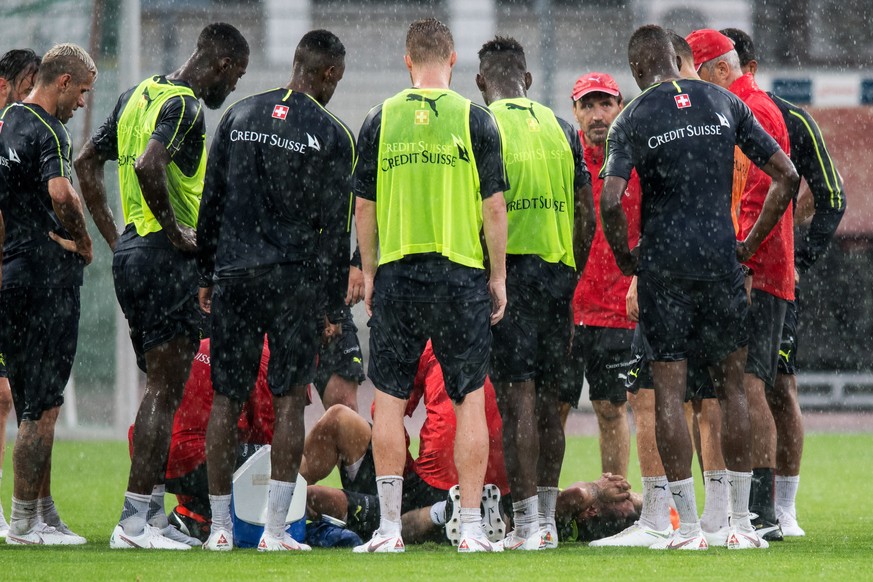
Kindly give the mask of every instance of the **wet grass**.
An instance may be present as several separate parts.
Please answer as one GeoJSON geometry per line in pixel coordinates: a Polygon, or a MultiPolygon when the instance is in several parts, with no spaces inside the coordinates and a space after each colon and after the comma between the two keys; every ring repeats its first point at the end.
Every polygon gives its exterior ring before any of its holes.
{"type": "MultiPolygon", "coordinates": [[[[870,579],[869,559],[873,554],[873,502],[871,498],[873,434],[855,435],[816,434],[807,439],[798,503],[801,523],[808,537],[788,540],[761,552],[730,552],[721,548],[699,553],[664,553],[641,549],[596,549],[568,543],[556,551],[535,554],[457,555],[450,547],[431,544],[408,548],[405,555],[356,556],[345,550],[316,550],[308,554],[262,555],[253,550],[238,550],[221,556],[196,550],[186,553],[117,551],[108,550],[108,537],[118,517],[128,466],[126,443],[61,442],[56,446],[53,488],[63,515],[73,528],[91,541],[81,548],[23,548],[0,545],[0,580],[258,580],[281,579],[350,580],[476,579],[559,580],[582,579],[721,579],[730,578],[783,579],[870,579]]],[[[598,472],[597,442],[595,438],[580,437],[569,440],[563,482],[594,478],[598,472]]],[[[11,448],[7,451],[1,497],[8,517],[12,477],[11,448]]],[[[639,486],[638,470],[630,470],[631,483],[639,486]]]]}

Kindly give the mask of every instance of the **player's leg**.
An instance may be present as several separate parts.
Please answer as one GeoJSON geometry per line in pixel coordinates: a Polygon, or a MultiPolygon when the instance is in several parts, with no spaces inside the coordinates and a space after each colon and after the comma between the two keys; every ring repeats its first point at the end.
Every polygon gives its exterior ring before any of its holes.
{"type": "Polygon", "coordinates": [[[340,403],[330,407],[320,419],[315,423],[306,436],[303,457],[300,467],[300,472],[309,484],[313,484],[327,477],[335,467],[344,468],[352,467],[363,459],[369,448],[371,437],[371,426],[357,412],[340,403]]]}
{"type": "Polygon", "coordinates": [[[772,389],[775,380],[779,350],[787,302],[765,292],[753,290],[749,321],[749,349],[744,380],[749,405],[753,446],[752,453],[753,475],[749,510],[759,516],[754,522],[761,536],[770,541],[779,541],[783,537],[776,518],[774,497],[777,437],[776,426],[765,392],[772,389]]]}
{"type": "Polygon", "coordinates": [[[592,400],[591,403],[597,417],[599,432],[599,440],[602,472],[622,475],[626,475],[629,456],[629,431],[626,413],[626,402],[617,403],[606,400],[592,400]]]}
{"type": "MultiPolygon", "coordinates": [[[[13,406],[11,391],[5,369],[5,356],[0,353],[0,483],[2,483],[2,469],[5,456],[6,442],[6,424],[13,406]]],[[[2,504],[0,504],[0,539],[5,538],[8,532],[9,527],[3,512],[2,504]]]]}
{"type": "Polygon", "coordinates": [[[788,304],[782,334],[776,381],[772,390],[768,391],[767,396],[777,429],[776,472],[775,481],[776,515],[785,536],[798,537],[805,535],[804,530],[798,525],[795,502],[796,495],[799,484],[799,474],[804,442],[804,431],[802,415],[797,396],[796,371],[795,363],[797,355],[797,320],[798,298],[788,304]]]}
{"type": "Polygon", "coordinates": [[[380,519],[378,529],[374,532],[371,540],[353,549],[357,553],[382,552],[402,552],[405,548],[401,535],[401,509],[406,446],[403,418],[408,398],[412,388],[420,357],[427,339],[427,333],[422,331],[422,307],[416,303],[396,303],[382,296],[381,289],[376,286],[372,316],[370,320],[370,352],[369,375],[375,386],[372,441],[380,519]]]}

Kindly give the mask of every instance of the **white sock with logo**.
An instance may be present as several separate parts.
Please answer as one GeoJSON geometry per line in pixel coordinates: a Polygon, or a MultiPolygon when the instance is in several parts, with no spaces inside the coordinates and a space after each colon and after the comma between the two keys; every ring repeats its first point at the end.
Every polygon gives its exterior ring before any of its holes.
{"type": "Polygon", "coordinates": [[[295,491],[296,482],[287,482],[270,479],[269,484],[268,505],[267,518],[265,526],[265,531],[275,538],[283,538],[286,527],[286,520],[291,500],[295,491]]]}
{"type": "Polygon", "coordinates": [[[209,499],[212,513],[212,532],[220,529],[229,532],[233,532],[233,527],[230,507],[232,496],[228,495],[209,495],[209,499]]]}
{"type": "Polygon", "coordinates": [[[728,526],[729,504],[729,488],[726,470],[704,471],[705,490],[706,494],[704,510],[700,520],[702,529],[708,532],[715,532],[722,528],[728,526]]]}
{"type": "Polygon", "coordinates": [[[560,490],[556,487],[549,487],[537,486],[539,510],[538,511],[539,524],[541,528],[550,528],[556,530],[556,517],[555,519],[557,498],[560,490]]]}
{"type": "Polygon", "coordinates": [[[534,495],[526,499],[519,501],[513,503],[514,530],[517,537],[526,539],[536,533],[539,529],[539,519],[538,496],[534,495]]]}
{"type": "Polygon", "coordinates": [[[388,475],[386,476],[377,477],[376,481],[380,507],[380,523],[379,532],[384,536],[401,536],[401,510],[403,481],[403,477],[398,475],[388,475]]]}
{"type": "Polygon", "coordinates": [[[650,529],[662,531],[670,527],[670,504],[671,498],[667,479],[665,475],[649,477],[642,477],[643,491],[643,502],[639,521],[641,525],[650,529]]]}
{"type": "Polygon", "coordinates": [[[752,479],[752,472],[737,472],[726,470],[730,494],[731,514],[729,523],[733,526],[751,527],[749,511],[749,502],[752,479]]]}
{"type": "Polygon", "coordinates": [[[670,482],[668,485],[680,517],[680,530],[684,533],[694,529],[699,529],[699,524],[697,511],[693,477],[680,481],[670,482]]]}

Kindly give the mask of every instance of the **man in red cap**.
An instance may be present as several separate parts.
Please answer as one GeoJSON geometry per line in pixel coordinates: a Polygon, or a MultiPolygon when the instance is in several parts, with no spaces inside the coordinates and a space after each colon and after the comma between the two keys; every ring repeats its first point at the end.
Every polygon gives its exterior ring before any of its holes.
{"type": "MultiPolygon", "coordinates": [[[[629,434],[626,413],[627,392],[625,386],[625,373],[630,359],[634,325],[627,317],[625,299],[631,280],[619,271],[603,233],[598,212],[595,233],[586,267],[575,291],[573,302],[575,333],[567,386],[576,398],[566,398],[576,403],[581,392],[584,375],[588,379],[591,403],[597,416],[600,433],[600,448],[603,473],[627,475],[629,452],[629,434]]],[[[585,161],[592,175],[592,188],[595,209],[599,204],[602,181],[598,176],[604,161],[604,146],[609,127],[624,106],[618,85],[609,74],[591,71],[578,78],[572,91],[573,111],[580,128],[579,135],[583,143],[585,161]]],[[[639,238],[640,198],[639,183],[634,173],[622,202],[629,219],[629,245],[635,246],[639,238]]]]}
{"type": "MultiPolygon", "coordinates": [[[[766,399],[765,387],[772,389],[775,380],[783,325],[788,303],[794,300],[795,274],[794,265],[793,218],[789,208],[784,213],[768,238],[745,264],[751,270],[752,278],[751,306],[748,320],[749,348],[744,380],[749,406],[752,431],[752,461],[753,465],[752,499],[767,499],[767,503],[758,503],[753,509],[758,515],[755,525],[760,536],[769,541],[782,540],[782,534],[776,519],[772,493],[775,462],[769,436],[775,434],[775,424],[766,399]]],[[[786,153],[790,152],[788,132],[780,110],[768,95],[758,87],[751,73],[744,74],[732,40],[715,29],[702,29],[692,33],[686,38],[693,51],[695,65],[701,78],[731,91],[748,105],[758,121],[786,153]]],[[[744,184],[739,202],[734,211],[738,227],[738,240],[744,240],[761,213],[771,181],[770,177],[752,164],[734,164],[741,171],[735,171],[734,182],[744,184]]]]}

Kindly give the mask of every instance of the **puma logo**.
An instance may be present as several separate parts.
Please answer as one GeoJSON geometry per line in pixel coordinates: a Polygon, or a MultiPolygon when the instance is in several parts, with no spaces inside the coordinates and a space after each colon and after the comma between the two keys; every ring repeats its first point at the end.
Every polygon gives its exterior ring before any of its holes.
{"type": "Polygon", "coordinates": [[[437,118],[439,115],[436,102],[447,94],[442,94],[434,99],[428,98],[422,95],[412,93],[407,95],[406,100],[410,102],[415,101],[420,101],[427,104],[434,113],[437,118]]]}
{"type": "Polygon", "coordinates": [[[534,106],[532,102],[529,107],[525,107],[512,103],[506,103],[505,105],[507,110],[517,110],[528,111],[534,120],[539,123],[538,119],[534,111],[534,106]]]}

